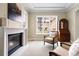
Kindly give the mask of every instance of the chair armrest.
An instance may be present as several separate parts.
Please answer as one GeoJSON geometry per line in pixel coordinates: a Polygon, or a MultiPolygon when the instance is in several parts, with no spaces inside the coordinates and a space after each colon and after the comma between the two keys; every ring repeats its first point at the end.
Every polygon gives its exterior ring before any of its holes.
{"type": "Polygon", "coordinates": [[[54,52],[49,52],[49,56],[60,56],[60,55],[54,52]]]}
{"type": "Polygon", "coordinates": [[[53,42],[58,42],[58,37],[53,37],[53,42]]]}

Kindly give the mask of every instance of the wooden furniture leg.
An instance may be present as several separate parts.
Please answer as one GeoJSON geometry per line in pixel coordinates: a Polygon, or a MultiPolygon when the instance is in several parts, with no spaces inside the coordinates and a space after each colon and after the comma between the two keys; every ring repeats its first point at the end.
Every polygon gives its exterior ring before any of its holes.
{"type": "Polygon", "coordinates": [[[57,41],[57,45],[58,47],[58,43],[57,41]]]}
{"type": "Polygon", "coordinates": [[[53,44],[53,50],[54,48],[54,42],[53,44]]]}
{"type": "Polygon", "coordinates": [[[45,46],[45,42],[44,40],[44,44],[45,46]]]}
{"type": "Polygon", "coordinates": [[[45,44],[45,35],[44,37],[44,46],[45,44]]]}
{"type": "Polygon", "coordinates": [[[62,43],[60,43],[60,46],[62,46],[62,43]]]}

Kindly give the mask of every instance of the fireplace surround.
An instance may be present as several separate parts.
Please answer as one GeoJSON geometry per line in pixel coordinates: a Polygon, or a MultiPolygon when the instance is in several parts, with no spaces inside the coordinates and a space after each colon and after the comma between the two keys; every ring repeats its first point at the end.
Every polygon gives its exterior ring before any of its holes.
{"type": "Polygon", "coordinates": [[[7,56],[11,56],[11,55],[16,53],[14,52],[18,52],[16,51],[20,49],[20,47],[21,47],[25,45],[26,45],[25,40],[25,31],[26,30],[22,29],[17,28],[19,29],[13,28],[11,29],[7,28],[9,29],[5,29],[6,33],[6,39],[7,37],[6,46],[7,50],[6,48],[7,53],[6,54],[7,56]]]}
{"type": "MultiPolygon", "coordinates": [[[[25,34],[25,29],[22,29],[22,28],[4,28],[4,27],[0,27],[0,46],[1,48],[0,48],[0,56],[9,56],[10,55],[10,56],[13,56],[13,55],[18,55],[17,51],[20,52],[20,50],[22,50],[24,46],[26,46],[27,43],[27,40],[25,36],[26,34],[25,34]],[[21,43],[18,44],[22,44],[20,46],[18,49],[17,48],[14,50],[14,52],[10,52],[11,54],[8,54],[9,50],[8,47],[10,47],[8,45],[10,44],[10,45],[13,45],[13,42],[11,42],[8,44],[9,41],[8,40],[9,38],[8,36],[12,36],[12,35],[14,36],[14,35],[16,36],[15,34],[18,34],[19,33],[19,36],[23,36],[21,37],[22,38],[22,40],[20,39],[21,41],[20,41],[21,43]],[[22,41],[22,42],[21,41],[22,41]]],[[[15,45],[16,46],[17,44],[15,45]]],[[[12,49],[12,48],[11,48],[12,49]]]]}

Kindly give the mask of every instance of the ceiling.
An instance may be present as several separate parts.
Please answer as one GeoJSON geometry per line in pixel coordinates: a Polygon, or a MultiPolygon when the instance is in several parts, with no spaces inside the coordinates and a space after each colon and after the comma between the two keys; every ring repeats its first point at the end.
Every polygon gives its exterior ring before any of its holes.
{"type": "Polygon", "coordinates": [[[27,11],[32,12],[45,12],[58,11],[64,12],[73,4],[71,3],[23,3],[24,6],[27,11]]]}

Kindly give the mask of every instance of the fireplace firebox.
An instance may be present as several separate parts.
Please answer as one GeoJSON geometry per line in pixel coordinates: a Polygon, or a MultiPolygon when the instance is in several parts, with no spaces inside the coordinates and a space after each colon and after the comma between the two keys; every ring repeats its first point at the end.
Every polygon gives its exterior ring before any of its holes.
{"type": "Polygon", "coordinates": [[[14,52],[19,48],[22,46],[23,46],[22,40],[23,38],[23,33],[17,33],[13,34],[9,34],[8,37],[8,56],[12,54],[14,52]]]}

